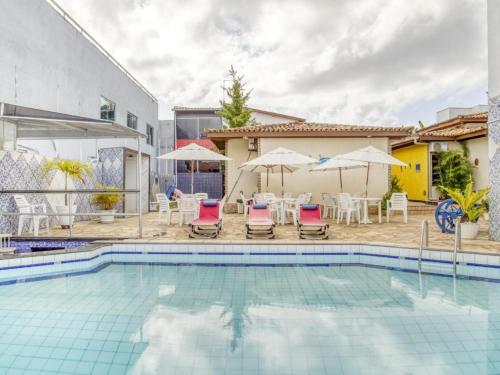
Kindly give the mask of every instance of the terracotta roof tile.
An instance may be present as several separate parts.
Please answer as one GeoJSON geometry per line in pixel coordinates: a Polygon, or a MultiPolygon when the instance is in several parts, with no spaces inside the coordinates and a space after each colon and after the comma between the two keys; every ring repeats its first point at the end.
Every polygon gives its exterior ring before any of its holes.
{"type": "Polygon", "coordinates": [[[488,113],[486,112],[472,114],[459,116],[418,130],[414,135],[394,141],[391,145],[393,149],[404,147],[415,142],[429,142],[433,140],[454,140],[458,141],[480,136],[487,134],[488,124],[487,125],[488,113]]]}
{"type": "Polygon", "coordinates": [[[411,128],[401,126],[397,127],[391,126],[369,126],[357,125],[335,124],[321,123],[299,122],[291,122],[293,123],[288,123],[264,125],[260,125],[237,128],[209,129],[205,129],[205,133],[211,133],[209,134],[220,133],[228,134],[232,133],[236,134],[261,133],[288,133],[292,132],[311,133],[322,133],[363,132],[401,132],[403,136],[409,132],[411,128]]]}

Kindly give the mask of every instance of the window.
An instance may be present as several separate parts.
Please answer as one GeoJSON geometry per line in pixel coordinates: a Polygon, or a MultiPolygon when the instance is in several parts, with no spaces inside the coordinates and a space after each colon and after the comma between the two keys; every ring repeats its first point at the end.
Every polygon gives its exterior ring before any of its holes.
{"type": "Polygon", "coordinates": [[[146,124],[146,136],[147,136],[146,140],[147,144],[151,145],[152,147],[154,144],[154,128],[148,124],[146,124]]]}
{"type": "Polygon", "coordinates": [[[101,96],[100,105],[100,119],[115,121],[115,103],[101,96]]]}
{"type": "Polygon", "coordinates": [[[137,129],[137,126],[138,120],[137,116],[129,112],[127,112],[127,127],[138,130],[137,129]]]}

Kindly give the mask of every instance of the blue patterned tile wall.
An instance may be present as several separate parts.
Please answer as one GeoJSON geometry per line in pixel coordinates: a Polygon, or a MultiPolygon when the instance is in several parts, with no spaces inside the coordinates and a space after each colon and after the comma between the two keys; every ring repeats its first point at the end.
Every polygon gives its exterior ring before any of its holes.
{"type": "Polygon", "coordinates": [[[492,240],[500,241],[500,153],[499,149],[500,145],[500,96],[489,98],[488,134],[489,138],[490,175],[490,184],[492,188],[490,195],[490,236],[492,240]]]}
{"type": "MultiPolygon", "coordinates": [[[[208,193],[209,198],[216,199],[221,199],[223,192],[223,173],[194,173],[194,192],[204,192],[208,193]]],[[[177,186],[182,192],[189,193],[191,192],[191,173],[177,173],[177,186]]]]}
{"type": "MultiPolygon", "coordinates": [[[[0,189],[12,190],[17,189],[29,190],[46,189],[62,189],[61,179],[56,179],[56,172],[52,172],[45,176],[42,168],[45,158],[39,155],[28,152],[22,153],[15,151],[0,151],[0,189]]],[[[94,168],[93,178],[87,179],[85,183],[73,182],[75,189],[96,189],[96,183],[123,188],[124,184],[123,167],[123,158],[124,152],[123,148],[107,148],[99,150],[99,163],[94,168]]],[[[45,203],[48,213],[54,213],[55,204],[53,199],[55,195],[31,194],[25,194],[29,203],[45,203]]],[[[17,233],[18,217],[0,215],[0,232],[17,233]]],[[[96,209],[90,205],[90,194],[76,194],[75,203],[78,207],[77,212],[92,212],[96,209]]],[[[17,210],[12,194],[0,194],[0,212],[16,212],[17,210]]],[[[50,217],[50,226],[58,226],[57,217],[50,217]]],[[[87,220],[91,217],[78,217],[74,220],[87,220]]],[[[28,231],[27,223],[22,231],[28,231]]],[[[117,209],[123,211],[123,205],[117,209]]]]}
{"type": "MultiPolygon", "coordinates": [[[[106,186],[113,186],[122,189],[124,188],[124,149],[115,147],[113,148],[102,148],[98,150],[99,160],[99,165],[98,172],[100,176],[99,181],[106,186]]],[[[116,208],[118,212],[123,212],[123,202],[118,206],[116,208]]]]}

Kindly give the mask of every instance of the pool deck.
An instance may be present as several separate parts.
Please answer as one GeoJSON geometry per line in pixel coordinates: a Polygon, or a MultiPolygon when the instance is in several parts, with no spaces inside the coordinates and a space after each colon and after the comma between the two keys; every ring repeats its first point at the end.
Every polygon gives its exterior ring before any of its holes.
{"type": "MultiPolygon", "coordinates": [[[[294,225],[277,226],[277,234],[275,240],[246,240],[244,230],[245,220],[243,215],[233,214],[225,214],[224,219],[223,229],[218,239],[188,239],[188,226],[178,227],[177,222],[177,216],[173,215],[173,225],[167,225],[165,219],[160,220],[157,213],[151,213],[144,215],[143,226],[143,239],[137,239],[137,217],[116,219],[114,224],[101,224],[96,221],[86,221],[76,223],[73,229],[73,237],[116,238],[113,242],[137,242],[160,243],[191,242],[214,243],[308,243],[312,242],[321,243],[354,243],[387,245],[405,247],[418,247],[420,242],[421,224],[425,218],[429,223],[429,248],[440,250],[451,250],[453,246],[453,235],[442,234],[435,223],[433,214],[428,212],[415,214],[410,214],[408,224],[403,224],[401,216],[396,214],[390,224],[386,222],[384,216],[382,224],[378,224],[376,215],[371,215],[372,224],[367,225],[354,223],[350,225],[340,224],[330,220],[330,239],[323,241],[300,240],[294,225]]],[[[488,223],[482,219],[480,233],[477,240],[462,240],[462,251],[491,254],[500,254],[500,242],[488,241],[488,223]]],[[[53,228],[48,236],[60,238],[68,236],[68,230],[53,228]]],[[[45,236],[47,232],[41,231],[41,235],[45,236]]]]}

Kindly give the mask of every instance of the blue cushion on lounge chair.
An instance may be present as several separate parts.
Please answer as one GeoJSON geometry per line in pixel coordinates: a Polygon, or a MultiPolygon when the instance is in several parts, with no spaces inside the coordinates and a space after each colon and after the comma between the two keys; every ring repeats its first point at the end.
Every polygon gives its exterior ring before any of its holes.
{"type": "Polygon", "coordinates": [[[206,199],[202,201],[203,206],[208,207],[213,207],[217,205],[217,199],[206,199]]]}
{"type": "Polygon", "coordinates": [[[316,204],[303,204],[302,207],[304,210],[316,210],[318,207],[318,205],[316,204]]]}
{"type": "Polygon", "coordinates": [[[267,208],[267,204],[263,203],[259,203],[261,204],[254,204],[252,207],[255,209],[265,209],[267,208]]]}

